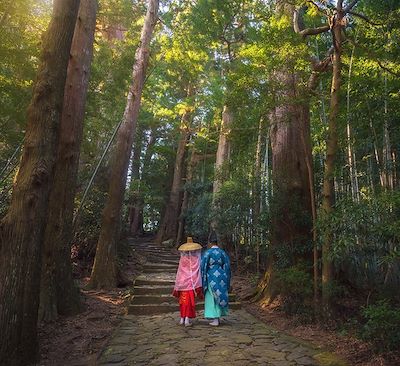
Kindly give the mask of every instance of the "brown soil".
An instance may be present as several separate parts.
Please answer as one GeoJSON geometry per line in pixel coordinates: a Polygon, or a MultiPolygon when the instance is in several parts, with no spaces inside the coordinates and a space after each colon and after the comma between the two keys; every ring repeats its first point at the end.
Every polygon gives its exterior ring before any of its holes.
{"type": "MultiPolygon", "coordinates": [[[[269,306],[263,306],[258,303],[243,303],[246,310],[265,323],[276,329],[292,336],[300,338],[307,341],[320,348],[324,348],[338,355],[345,360],[351,365],[358,366],[393,366],[400,365],[400,354],[388,354],[380,355],[374,354],[370,345],[353,336],[339,334],[337,330],[333,329],[327,329],[326,324],[303,324],[297,316],[289,316],[280,309],[279,303],[275,302],[269,306]]],[[[249,295],[249,284],[248,277],[242,276],[234,276],[234,289],[239,299],[249,295]]]]}
{"type": "MultiPolygon", "coordinates": [[[[113,331],[120,322],[122,317],[126,310],[126,303],[130,297],[129,288],[123,289],[116,288],[108,290],[97,290],[91,291],[85,290],[85,286],[88,282],[89,277],[84,277],[79,280],[82,301],[85,310],[76,316],[60,317],[54,322],[40,324],[38,328],[41,360],[39,366],[67,366],[94,365],[99,353],[106,345],[113,331]]],[[[128,259],[124,269],[124,276],[132,279],[136,277],[141,266],[144,262],[144,258],[133,252],[128,255],[128,259]]],[[[89,273],[86,263],[74,263],[80,267],[80,274],[89,273]]]]}
{"type": "MultiPolygon", "coordinates": [[[[40,365],[46,366],[55,365],[89,365],[94,363],[98,353],[105,345],[115,327],[119,324],[121,316],[124,311],[124,299],[126,292],[118,290],[98,291],[88,291],[82,290],[82,300],[85,306],[86,310],[79,315],[68,317],[61,317],[55,322],[40,325],[39,330],[39,338],[41,353],[41,360],[40,365]]],[[[88,277],[81,281],[81,285],[85,285],[88,281],[88,277]]]]}

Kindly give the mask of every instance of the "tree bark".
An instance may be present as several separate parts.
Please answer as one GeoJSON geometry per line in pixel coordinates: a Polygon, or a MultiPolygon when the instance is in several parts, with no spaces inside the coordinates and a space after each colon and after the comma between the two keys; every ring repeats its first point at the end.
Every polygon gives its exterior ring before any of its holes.
{"type": "Polygon", "coordinates": [[[387,76],[385,71],[384,78],[384,115],[383,138],[382,160],[383,166],[383,185],[384,189],[389,190],[393,190],[394,186],[393,181],[393,167],[392,152],[390,140],[389,129],[388,112],[387,89],[387,76]]]}
{"type": "Polygon", "coordinates": [[[222,182],[222,178],[218,176],[223,166],[229,158],[230,149],[229,136],[231,126],[233,122],[233,115],[231,110],[226,104],[223,109],[222,115],[222,119],[219,138],[218,146],[216,155],[215,170],[214,168],[215,174],[213,186],[213,201],[215,201],[216,196],[221,188],[222,182]]]}
{"type": "Polygon", "coordinates": [[[155,145],[157,138],[157,134],[156,129],[153,128],[151,131],[148,143],[147,142],[146,150],[145,154],[143,158],[142,169],[139,179],[140,179],[136,198],[137,200],[132,208],[132,214],[130,224],[130,229],[131,235],[142,235],[144,232],[144,222],[143,211],[144,207],[143,194],[141,191],[141,183],[145,174],[146,174],[153,152],[153,146],[155,145]]]}
{"type": "Polygon", "coordinates": [[[348,74],[347,95],[347,124],[346,128],[347,140],[347,154],[349,169],[349,174],[352,196],[353,201],[359,201],[359,193],[358,176],[356,162],[355,154],[353,150],[352,141],[352,134],[350,122],[351,118],[350,117],[350,99],[351,81],[352,69],[355,49],[355,45],[353,47],[350,59],[349,70],[348,74]]]}
{"type": "Polygon", "coordinates": [[[274,194],[275,208],[279,212],[274,212],[273,239],[273,244],[279,245],[283,243],[295,245],[295,242],[303,243],[311,239],[311,226],[307,218],[311,218],[310,183],[307,164],[311,155],[309,105],[307,101],[291,104],[290,100],[299,100],[302,96],[297,75],[293,72],[288,72],[277,75],[284,92],[283,99],[275,109],[271,123],[272,172],[275,190],[274,194]],[[293,207],[298,213],[293,212],[293,207]]]}
{"type": "MultiPolygon", "coordinates": [[[[184,215],[185,215],[189,205],[189,192],[187,188],[184,191],[183,196],[179,219],[176,241],[177,246],[181,244],[184,234],[185,220],[184,215]]],[[[190,184],[193,178],[193,171],[195,166],[199,159],[199,157],[193,147],[191,150],[190,159],[187,168],[186,181],[185,183],[186,185],[190,184]]]]}
{"type": "Polygon", "coordinates": [[[113,161],[107,202],[103,212],[101,229],[97,247],[95,259],[90,280],[88,286],[90,288],[106,288],[115,287],[117,282],[116,243],[118,239],[121,212],[126,184],[128,167],[140,106],[141,96],[146,74],[149,58],[149,47],[153,31],[158,19],[158,0],[149,0],[146,16],[141,35],[140,45],[136,52],[132,78],[132,84],[129,91],[125,110],[122,123],[118,132],[116,145],[112,160],[113,161]]]}
{"type": "MultiPolygon", "coordinates": [[[[337,14],[332,19],[332,32],[334,51],[332,58],[333,70],[331,90],[330,108],[328,122],[328,135],[326,143],[327,148],[324,175],[322,195],[322,209],[326,219],[329,219],[333,211],[333,207],[335,199],[334,184],[335,165],[338,148],[337,121],[337,117],[339,112],[340,100],[341,75],[342,27],[343,14],[340,2],[338,2],[337,14]]],[[[324,229],[322,245],[322,298],[324,307],[329,307],[331,301],[330,288],[333,278],[333,266],[330,257],[331,245],[333,238],[332,231],[329,226],[324,229]]]]}
{"type": "Polygon", "coordinates": [[[137,131],[136,142],[134,146],[132,157],[131,172],[130,191],[129,196],[129,230],[131,235],[134,236],[141,233],[140,226],[140,184],[140,167],[142,147],[143,147],[144,131],[137,131]]]}
{"type": "MultiPolygon", "coordinates": [[[[228,105],[224,105],[222,114],[222,118],[217,151],[216,154],[216,160],[214,170],[213,192],[212,203],[212,208],[215,216],[218,210],[217,197],[220,190],[223,182],[222,173],[224,167],[229,160],[230,150],[230,143],[229,139],[230,129],[232,125],[233,121],[233,113],[228,105]]],[[[217,226],[217,221],[215,217],[211,221],[211,227],[217,234],[219,237],[219,232],[217,226]]],[[[227,238],[219,238],[220,241],[227,241],[227,238]]]]}
{"type": "Polygon", "coordinates": [[[0,356],[0,364],[16,366],[32,363],[38,360],[37,323],[40,286],[41,260],[41,250],[48,210],[48,202],[54,169],[69,56],[80,0],[55,0],[52,18],[43,41],[43,48],[40,65],[31,103],[28,109],[25,142],[19,169],[15,182],[10,206],[8,212],[1,222],[0,233],[0,327],[1,331],[0,356]]]}
{"type": "Polygon", "coordinates": [[[261,209],[261,202],[262,198],[261,187],[261,165],[262,157],[261,159],[262,149],[263,125],[263,117],[261,117],[259,121],[257,141],[256,150],[256,157],[254,171],[254,191],[253,195],[254,199],[254,205],[253,224],[255,228],[255,238],[256,260],[256,271],[258,275],[260,271],[260,251],[261,233],[259,225],[261,209]]]}
{"type": "MultiPolygon", "coordinates": [[[[173,180],[167,206],[157,234],[157,241],[160,243],[167,239],[171,239],[175,240],[177,236],[178,223],[178,219],[180,215],[182,183],[184,164],[186,148],[190,135],[191,113],[190,109],[186,109],[181,118],[180,135],[175,162],[173,180]]],[[[189,86],[188,97],[192,95],[191,89],[189,86]]]]}
{"type": "Polygon", "coordinates": [[[274,285],[276,260],[274,252],[280,247],[286,247],[291,255],[287,258],[290,264],[294,265],[300,260],[310,261],[311,257],[312,227],[312,209],[310,197],[311,191],[307,162],[311,161],[310,123],[308,98],[302,100],[304,94],[297,76],[294,71],[287,69],[275,73],[274,77],[279,84],[280,94],[276,94],[277,103],[270,118],[271,128],[270,132],[272,156],[272,178],[274,183],[271,245],[272,249],[264,282],[264,298],[267,302],[273,299],[277,290],[274,285]]]}
{"type": "Polygon", "coordinates": [[[72,276],[70,246],[72,238],[72,222],[80,152],[86,98],[93,52],[94,33],[96,24],[97,0],[81,0],[78,16],[71,48],[71,54],[68,67],[63,109],[61,120],[58,151],[53,184],[51,189],[47,222],[43,247],[39,320],[52,321],[59,315],[69,315],[79,312],[80,306],[79,291],[75,285],[72,276]]]}

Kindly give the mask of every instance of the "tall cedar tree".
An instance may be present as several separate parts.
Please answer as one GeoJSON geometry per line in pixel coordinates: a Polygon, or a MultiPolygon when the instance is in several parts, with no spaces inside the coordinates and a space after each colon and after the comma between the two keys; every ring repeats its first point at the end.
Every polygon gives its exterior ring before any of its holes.
{"type": "Polygon", "coordinates": [[[97,0],[81,0],[78,16],[71,48],[71,54],[68,67],[63,109],[60,130],[60,137],[53,184],[50,195],[48,216],[43,250],[41,288],[39,315],[40,320],[53,320],[59,315],[69,315],[78,312],[80,308],[79,293],[73,281],[70,259],[70,245],[72,237],[72,225],[75,191],[77,179],[86,98],[93,52],[94,33],[96,24],[97,0]]]}
{"type": "MultiPolygon", "coordinates": [[[[216,173],[220,172],[224,164],[228,161],[230,152],[230,142],[228,137],[230,132],[230,129],[233,123],[233,114],[230,108],[226,104],[223,108],[221,126],[219,136],[218,146],[216,154],[215,171],[216,173]]],[[[222,177],[220,177],[216,174],[214,178],[213,187],[213,201],[215,202],[216,197],[221,187],[222,181],[222,177]]]]}
{"type": "Polygon", "coordinates": [[[141,100],[141,96],[149,60],[149,48],[154,28],[158,19],[158,8],[159,4],[158,0],[149,0],[146,16],[141,35],[140,45],[136,52],[132,76],[132,83],[129,92],[121,126],[118,131],[116,144],[112,159],[113,161],[107,202],[103,212],[101,229],[97,247],[95,259],[90,281],[87,287],[94,288],[108,288],[117,286],[117,281],[116,244],[119,236],[120,218],[126,185],[128,167],[138,118],[141,100]]]}
{"type": "Polygon", "coordinates": [[[0,233],[0,327],[1,331],[0,364],[16,366],[29,364],[36,361],[38,357],[37,320],[39,301],[41,261],[41,249],[47,217],[49,196],[52,183],[56,156],[67,70],[71,46],[80,0],[55,0],[51,22],[43,40],[43,51],[31,103],[28,109],[24,149],[13,189],[12,198],[8,212],[1,222],[0,233]]]}
{"type": "MultiPolygon", "coordinates": [[[[328,136],[326,142],[327,147],[322,194],[322,207],[324,214],[328,217],[332,214],[334,202],[334,175],[338,145],[337,120],[340,104],[341,70],[342,36],[343,20],[346,13],[343,9],[343,1],[339,0],[337,3],[336,15],[331,18],[331,31],[334,49],[332,58],[333,72],[332,77],[330,106],[328,124],[328,136]]],[[[322,244],[322,296],[324,307],[330,307],[331,297],[330,285],[333,279],[333,266],[330,258],[331,244],[333,236],[331,228],[327,227],[324,233],[322,244]]]]}
{"type": "MultiPolygon", "coordinates": [[[[312,239],[311,215],[312,207],[310,198],[312,190],[309,174],[311,155],[309,99],[303,96],[308,94],[302,85],[302,80],[293,65],[294,59],[288,58],[286,62],[277,67],[270,77],[271,85],[276,85],[273,91],[274,105],[269,115],[272,158],[272,174],[274,186],[273,208],[271,234],[271,254],[268,259],[267,266],[263,279],[259,282],[257,297],[262,297],[266,303],[271,302],[279,292],[276,283],[276,274],[277,260],[276,253],[285,252],[290,265],[294,265],[301,260],[311,261],[311,255],[308,256],[309,251],[305,250],[312,239]]],[[[295,11],[293,5],[282,4],[277,10],[288,17],[295,11]]]]}
{"type": "Polygon", "coordinates": [[[132,236],[141,235],[144,231],[144,219],[143,214],[144,206],[144,202],[142,189],[144,177],[148,171],[150,162],[153,152],[153,148],[156,143],[157,139],[157,133],[156,128],[151,128],[149,139],[147,144],[142,162],[142,168],[141,173],[139,177],[139,182],[137,187],[137,191],[134,192],[134,197],[135,201],[133,206],[131,209],[129,221],[130,225],[130,232],[132,236]]]}
{"type": "MultiPolygon", "coordinates": [[[[334,180],[336,159],[338,150],[338,142],[337,123],[340,105],[340,99],[342,55],[343,34],[343,30],[346,25],[346,16],[357,4],[359,0],[348,1],[345,6],[344,0],[338,0],[334,14],[329,16],[328,24],[315,28],[304,28],[302,23],[299,19],[299,11],[294,11],[294,30],[304,37],[318,34],[330,31],[331,33],[333,48],[332,63],[333,69],[332,76],[330,106],[328,124],[328,135],[326,141],[326,155],[322,194],[322,208],[325,219],[329,219],[333,212],[333,208],[335,196],[334,187],[334,180]]],[[[325,308],[330,306],[331,298],[331,284],[333,280],[333,265],[330,256],[331,246],[333,235],[332,229],[328,225],[324,231],[322,241],[322,298],[325,308]]]]}
{"type": "MultiPolygon", "coordinates": [[[[292,255],[291,263],[295,264],[299,259],[298,255],[304,250],[299,246],[305,246],[311,242],[311,220],[306,220],[311,216],[310,185],[307,164],[311,156],[309,104],[300,101],[304,91],[299,87],[300,81],[295,72],[289,68],[274,72],[274,78],[280,91],[276,93],[276,105],[270,116],[270,133],[272,156],[272,167],[274,186],[274,210],[272,222],[272,233],[271,244],[274,251],[286,247],[292,255]]],[[[275,285],[275,277],[276,263],[274,253],[269,258],[266,272],[260,286],[263,297],[267,302],[272,300],[278,290],[275,285]]]]}
{"type": "MultiPolygon", "coordinates": [[[[173,180],[167,205],[156,237],[158,242],[168,239],[176,240],[178,231],[178,222],[180,214],[183,182],[184,166],[187,145],[190,136],[191,112],[188,107],[182,114],[180,126],[180,133],[175,161],[173,180]]],[[[187,97],[191,97],[193,94],[193,89],[189,85],[187,93],[187,97]]]]}

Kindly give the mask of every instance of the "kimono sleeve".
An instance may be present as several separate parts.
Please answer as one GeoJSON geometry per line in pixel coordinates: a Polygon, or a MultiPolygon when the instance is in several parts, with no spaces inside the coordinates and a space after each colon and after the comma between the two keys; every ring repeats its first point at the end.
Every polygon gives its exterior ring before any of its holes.
{"type": "Polygon", "coordinates": [[[209,259],[209,251],[206,251],[201,261],[201,271],[202,281],[203,293],[204,291],[204,294],[208,287],[207,274],[207,270],[209,259]]]}
{"type": "Polygon", "coordinates": [[[227,287],[228,291],[230,291],[230,287],[231,273],[230,259],[228,255],[227,255],[225,251],[223,251],[223,255],[224,261],[223,268],[225,273],[227,277],[227,287]]]}

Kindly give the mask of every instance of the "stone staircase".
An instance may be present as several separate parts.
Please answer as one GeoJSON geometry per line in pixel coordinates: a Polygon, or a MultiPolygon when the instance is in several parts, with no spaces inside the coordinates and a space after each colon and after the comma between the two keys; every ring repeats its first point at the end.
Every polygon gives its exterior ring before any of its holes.
{"type": "MultiPolygon", "coordinates": [[[[134,283],[133,292],[130,304],[128,308],[128,314],[139,315],[149,315],[174,312],[179,311],[179,305],[177,299],[172,296],[176,272],[179,261],[179,253],[177,250],[169,249],[148,241],[133,244],[133,248],[146,257],[146,262],[143,268],[143,273],[137,277],[134,283]]],[[[241,304],[237,302],[234,295],[230,293],[230,309],[241,309],[241,304]]],[[[204,310],[204,302],[201,300],[196,302],[196,311],[204,310]]]]}

